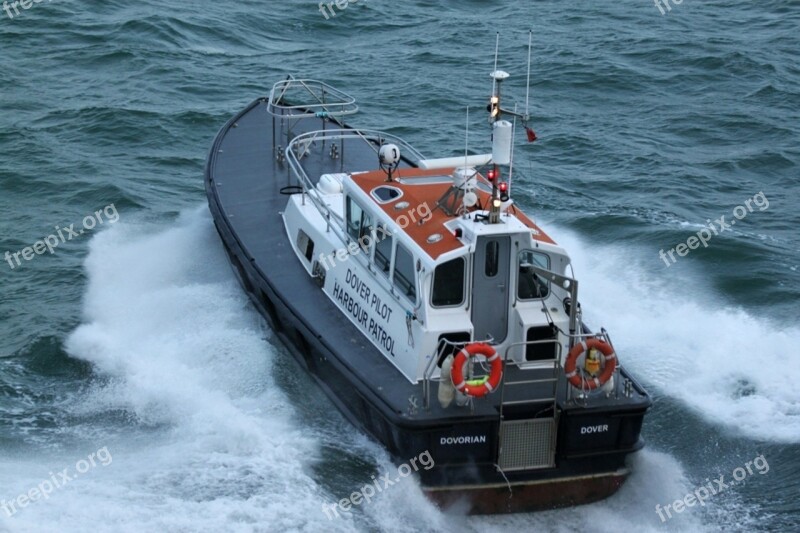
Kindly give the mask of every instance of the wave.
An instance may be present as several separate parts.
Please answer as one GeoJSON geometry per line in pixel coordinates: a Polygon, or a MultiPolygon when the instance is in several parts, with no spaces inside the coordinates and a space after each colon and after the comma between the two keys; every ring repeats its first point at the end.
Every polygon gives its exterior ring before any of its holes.
{"type": "Polygon", "coordinates": [[[688,279],[679,284],[673,277],[669,284],[641,260],[640,251],[633,247],[598,245],[586,242],[564,229],[551,232],[570,252],[581,287],[583,308],[590,325],[595,328],[606,326],[615,340],[623,362],[660,394],[678,399],[689,409],[701,415],[707,422],[753,439],[792,443],[800,442],[800,392],[794,385],[800,378],[800,357],[796,349],[800,336],[800,329],[792,325],[783,325],[752,313],[746,309],[728,305],[706,285],[706,279],[688,279]]]}

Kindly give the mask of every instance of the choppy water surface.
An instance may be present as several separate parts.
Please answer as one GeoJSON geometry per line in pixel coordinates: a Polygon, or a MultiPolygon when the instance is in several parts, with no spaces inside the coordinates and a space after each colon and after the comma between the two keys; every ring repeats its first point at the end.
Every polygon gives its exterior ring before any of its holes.
{"type": "Polygon", "coordinates": [[[53,252],[0,264],[0,506],[37,487],[54,490],[23,508],[0,507],[0,531],[574,531],[790,531],[800,529],[800,351],[800,234],[798,42],[799,4],[787,1],[730,4],[686,0],[663,14],[648,0],[571,5],[560,2],[357,2],[325,19],[315,2],[153,2],[84,4],[62,0],[0,13],[0,152],[0,254],[18,252],[51,234],[58,237],[53,252]],[[634,461],[634,475],[617,495],[596,505],[530,515],[476,518],[441,514],[424,499],[412,481],[333,521],[320,510],[394,468],[381,448],[352,430],[304,375],[247,304],[230,271],[204,202],[201,173],[210,141],[226,119],[289,73],[324,80],[357,96],[362,112],[350,122],[403,135],[429,157],[456,155],[463,149],[464,110],[471,105],[473,149],[487,148],[482,109],[489,91],[495,31],[502,31],[500,67],[513,73],[504,90],[524,106],[527,30],[534,30],[532,113],[540,141],[517,149],[514,195],[572,254],[589,323],[609,328],[626,364],[651,391],[656,402],[643,430],[648,446],[634,461]],[[769,466],[662,524],[656,510],[761,456],[769,466]],[[672,260],[660,257],[711,225],[718,231],[702,246],[672,260]],[[737,223],[721,231],[719,217],[737,223]]]}

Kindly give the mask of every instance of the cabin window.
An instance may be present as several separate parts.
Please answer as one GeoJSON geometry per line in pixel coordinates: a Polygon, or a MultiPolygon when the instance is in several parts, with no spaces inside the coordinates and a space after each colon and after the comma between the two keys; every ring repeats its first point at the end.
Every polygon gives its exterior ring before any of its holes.
{"type": "Polygon", "coordinates": [[[432,306],[437,307],[459,306],[464,302],[465,271],[465,262],[463,258],[457,258],[437,266],[434,272],[434,277],[432,295],[432,306]]]}
{"type": "Polygon", "coordinates": [[[532,270],[531,266],[536,266],[548,270],[550,269],[550,257],[546,254],[530,250],[523,250],[519,255],[518,299],[526,300],[546,298],[549,294],[550,288],[549,281],[544,280],[532,270]]]}
{"type": "Polygon", "coordinates": [[[365,215],[364,211],[359,204],[355,202],[349,195],[346,199],[346,219],[347,233],[353,240],[357,240],[361,234],[362,222],[365,215]]]}
{"type": "Polygon", "coordinates": [[[393,283],[400,293],[407,297],[412,302],[416,302],[416,279],[413,256],[404,246],[398,243],[396,248],[394,268],[393,283]]]}
{"type": "Polygon", "coordinates": [[[363,251],[368,255],[373,238],[372,233],[373,227],[372,216],[368,213],[356,202],[347,196],[346,205],[346,222],[348,236],[359,244],[363,251]]]}
{"type": "Polygon", "coordinates": [[[383,272],[387,277],[390,270],[393,238],[390,232],[384,226],[380,226],[376,229],[375,246],[375,250],[374,261],[379,271],[383,272]]]}
{"type": "Polygon", "coordinates": [[[364,212],[362,218],[361,229],[360,227],[358,242],[360,246],[366,255],[369,256],[371,245],[373,241],[373,234],[372,236],[373,226],[372,218],[368,213],[364,212]]]}
{"type": "Polygon", "coordinates": [[[485,275],[490,278],[496,276],[498,273],[500,261],[499,255],[500,247],[498,240],[491,240],[486,243],[485,264],[485,275]]]}
{"type": "Polygon", "coordinates": [[[310,262],[313,256],[314,247],[314,243],[306,233],[302,229],[298,231],[296,243],[299,250],[302,255],[310,262]]]}

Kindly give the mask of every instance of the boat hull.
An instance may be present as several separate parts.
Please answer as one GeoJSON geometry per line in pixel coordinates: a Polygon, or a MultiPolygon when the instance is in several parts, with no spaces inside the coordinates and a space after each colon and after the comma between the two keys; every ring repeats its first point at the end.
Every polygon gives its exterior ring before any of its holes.
{"type": "MultiPolygon", "coordinates": [[[[381,443],[399,466],[427,451],[435,461],[435,467],[417,470],[421,486],[431,499],[446,508],[460,503],[472,513],[520,512],[593,502],[617,491],[627,473],[626,457],[644,446],[639,435],[644,415],[650,405],[649,396],[637,385],[634,399],[618,398],[617,404],[594,410],[564,403],[555,419],[551,466],[543,468],[506,469],[503,473],[497,467],[503,421],[497,409],[499,395],[493,395],[471,409],[441,409],[435,399],[428,410],[409,400],[423,397],[421,384],[402,379],[397,372],[324,294],[300,264],[284,231],[282,213],[286,205],[286,168],[264,147],[273,144],[271,123],[264,111],[264,101],[258,99],[221,129],[212,147],[206,167],[206,191],[214,223],[243,289],[303,370],[309,373],[335,406],[356,427],[381,443]],[[609,429],[598,435],[582,435],[588,424],[609,429]]],[[[321,129],[320,124],[310,124],[310,129],[321,129]]],[[[531,416],[521,413],[520,422],[531,416]]]]}
{"type": "Polygon", "coordinates": [[[528,482],[471,486],[456,486],[440,488],[423,488],[425,495],[444,511],[463,512],[470,514],[497,514],[541,511],[592,503],[605,499],[617,492],[629,475],[629,469],[621,469],[616,472],[528,482]]]}
{"type": "MultiPolygon", "coordinates": [[[[458,464],[419,472],[423,494],[444,511],[455,511],[470,514],[493,514],[531,512],[592,503],[613,495],[622,485],[629,474],[625,457],[644,446],[638,438],[635,446],[620,453],[595,457],[573,458],[559,457],[559,468],[530,472],[501,474],[490,464],[465,468],[458,464]]],[[[379,409],[370,404],[336,364],[337,356],[322,345],[309,340],[313,334],[306,326],[273,291],[266,279],[255,280],[251,277],[256,273],[234,267],[234,272],[256,308],[299,365],[299,370],[307,372],[349,422],[377,440],[390,452],[398,464],[413,456],[414,450],[401,448],[396,443],[407,443],[426,435],[438,435],[437,427],[408,429],[393,423],[379,409]]],[[[232,235],[219,230],[233,265],[242,265],[241,258],[230,249],[228,243],[236,243],[232,235]]]]}

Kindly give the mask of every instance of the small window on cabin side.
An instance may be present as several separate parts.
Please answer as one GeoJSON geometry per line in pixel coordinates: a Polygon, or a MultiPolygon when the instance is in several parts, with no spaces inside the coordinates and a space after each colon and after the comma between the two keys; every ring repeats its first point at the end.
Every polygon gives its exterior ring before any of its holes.
{"type": "Polygon", "coordinates": [[[550,269],[550,260],[549,255],[531,250],[522,250],[519,255],[518,298],[522,300],[538,299],[545,298],[549,295],[550,288],[549,281],[545,280],[531,269],[534,266],[548,270],[550,269]]]}
{"type": "Polygon", "coordinates": [[[379,271],[383,272],[388,276],[390,268],[393,240],[391,233],[383,226],[379,226],[376,230],[375,247],[375,252],[374,261],[379,271]]]}
{"type": "Polygon", "coordinates": [[[440,265],[435,268],[432,295],[432,306],[439,307],[457,306],[463,304],[464,298],[465,262],[463,258],[457,258],[440,265]]]}
{"type": "Polygon", "coordinates": [[[306,233],[301,229],[298,232],[296,244],[301,254],[310,262],[313,256],[314,247],[314,243],[306,233]]]}
{"type": "Polygon", "coordinates": [[[416,302],[416,279],[413,256],[404,246],[398,243],[396,250],[393,282],[398,291],[405,296],[412,302],[416,302]]]}
{"type": "Polygon", "coordinates": [[[347,196],[346,205],[347,234],[354,240],[358,242],[364,252],[368,253],[372,240],[372,234],[373,226],[372,217],[351,198],[347,196]]]}
{"type": "Polygon", "coordinates": [[[359,233],[358,242],[363,251],[368,255],[373,239],[372,231],[374,230],[372,218],[368,213],[364,212],[362,218],[361,225],[359,233]]]}
{"type": "Polygon", "coordinates": [[[499,242],[495,240],[491,240],[486,243],[485,258],[485,273],[486,277],[493,277],[498,274],[499,266],[499,242]]]}
{"type": "Polygon", "coordinates": [[[364,213],[363,209],[349,196],[346,199],[346,217],[347,233],[352,239],[357,240],[359,237],[361,230],[362,220],[364,213]]]}

